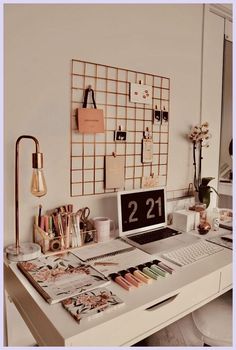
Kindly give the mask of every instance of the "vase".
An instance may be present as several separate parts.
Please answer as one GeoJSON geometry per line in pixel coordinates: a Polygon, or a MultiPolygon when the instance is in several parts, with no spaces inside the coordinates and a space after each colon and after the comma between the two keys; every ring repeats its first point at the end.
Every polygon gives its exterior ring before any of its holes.
{"type": "Polygon", "coordinates": [[[210,194],[212,191],[211,192],[211,188],[210,186],[206,186],[200,185],[199,188],[198,197],[200,202],[206,205],[206,207],[207,209],[210,203],[210,194]]]}

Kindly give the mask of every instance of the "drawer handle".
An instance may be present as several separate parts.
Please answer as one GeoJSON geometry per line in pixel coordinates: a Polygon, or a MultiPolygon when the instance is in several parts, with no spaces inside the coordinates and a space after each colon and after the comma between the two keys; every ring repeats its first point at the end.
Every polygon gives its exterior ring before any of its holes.
{"type": "Polygon", "coordinates": [[[163,300],[162,301],[155,304],[145,309],[147,311],[153,311],[157,309],[161,306],[168,304],[175,300],[176,298],[179,294],[179,293],[175,295],[163,300]]]}

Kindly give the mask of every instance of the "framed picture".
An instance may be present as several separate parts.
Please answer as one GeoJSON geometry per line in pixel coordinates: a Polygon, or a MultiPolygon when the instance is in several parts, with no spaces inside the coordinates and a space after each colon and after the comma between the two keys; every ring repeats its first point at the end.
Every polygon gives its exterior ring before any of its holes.
{"type": "Polygon", "coordinates": [[[122,142],[126,141],[126,133],[127,135],[126,131],[122,131],[118,130],[119,131],[115,131],[114,136],[114,140],[118,142],[122,142]]]}

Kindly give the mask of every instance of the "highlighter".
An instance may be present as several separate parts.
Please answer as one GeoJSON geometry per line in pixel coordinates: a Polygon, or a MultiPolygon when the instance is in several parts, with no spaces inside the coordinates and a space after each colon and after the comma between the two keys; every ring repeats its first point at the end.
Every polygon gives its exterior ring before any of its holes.
{"type": "Polygon", "coordinates": [[[126,270],[121,270],[123,271],[119,271],[119,274],[123,277],[129,282],[133,285],[137,287],[140,287],[138,286],[142,285],[142,281],[137,278],[128,271],[126,270]]]}
{"type": "Polygon", "coordinates": [[[121,276],[119,274],[115,273],[111,273],[109,276],[111,279],[125,289],[129,291],[132,287],[132,285],[126,280],[121,276]]]}
{"type": "Polygon", "coordinates": [[[143,264],[139,265],[138,266],[138,267],[143,273],[152,278],[156,280],[158,278],[158,274],[154,272],[148,267],[143,264]]]}
{"type": "Polygon", "coordinates": [[[159,260],[155,260],[157,259],[153,260],[153,263],[157,265],[169,273],[172,274],[172,272],[175,270],[173,269],[159,260]]]}
{"type": "Polygon", "coordinates": [[[135,277],[139,279],[143,282],[148,284],[152,283],[153,280],[150,277],[139,270],[136,268],[132,267],[128,269],[135,277]]]}
{"type": "Polygon", "coordinates": [[[164,277],[166,276],[167,271],[164,270],[157,265],[151,262],[148,262],[144,264],[151,269],[154,273],[156,273],[161,276],[164,277]]]}

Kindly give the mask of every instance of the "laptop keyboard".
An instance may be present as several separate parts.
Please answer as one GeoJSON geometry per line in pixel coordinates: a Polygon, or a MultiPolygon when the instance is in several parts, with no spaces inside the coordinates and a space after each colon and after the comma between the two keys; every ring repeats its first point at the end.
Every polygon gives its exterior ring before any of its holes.
{"type": "Polygon", "coordinates": [[[163,258],[181,267],[192,263],[198,261],[202,259],[218,252],[224,249],[224,248],[215,244],[210,243],[202,239],[201,240],[188,246],[182,247],[178,249],[169,252],[161,254],[163,258]]]}
{"type": "Polygon", "coordinates": [[[160,229],[143,233],[138,235],[130,236],[128,238],[133,241],[141,245],[156,241],[166,238],[178,235],[179,234],[181,234],[181,232],[175,230],[167,227],[160,229]]]}

